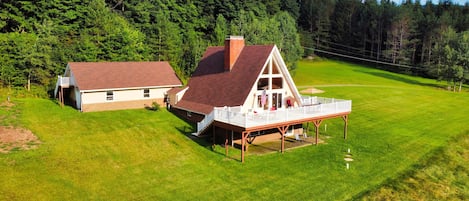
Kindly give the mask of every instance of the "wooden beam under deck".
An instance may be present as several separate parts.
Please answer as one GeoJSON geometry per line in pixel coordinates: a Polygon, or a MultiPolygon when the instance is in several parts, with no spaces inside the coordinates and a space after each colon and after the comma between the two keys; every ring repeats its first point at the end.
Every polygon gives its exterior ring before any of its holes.
{"type": "Polygon", "coordinates": [[[283,153],[285,148],[285,134],[288,129],[289,126],[281,126],[276,128],[280,131],[281,137],[281,153],[283,153]]]}
{"type": "MultiPolygon", "coordinates": [[[[316,138],[316,146],[318,143],[319,131],[319,127],[323,120],[341,117],[345,121],[344,130],[344,139],[346,139],[347,135],[348,120],[348,116],[351,112],[345,112],[343,113],[338,113],[336,114],[317,117],[305,118],[303,119],[284,122],[272,124],[268,124],[259,126],[251,127],[246,128],[226,123],[222,122],[214,121],[212,126],[216,127],[215,126],[229,130],[241,133],[242,138],[241,143],[241,162],[244,163],[245,159],[245,151],[247,150],[247,146],[246,141],[249,134],[253,132],[276,128],[280,131],[282,135],[282,139],[281,152],[284,153],[284,142],[285,138],[284,136],[287,130],[290,126],[305,123],[311,122],[315,124],[316,138]]],[[[227,136],[225,134],[225,143],[226,155],[228,155],[227,136]]],[[[214,135],[215,137],[215,130],[214,135]]]]}
{"type": "Polygon", "coordinates": [[[314,120],[313,122],[315,126],[315,144],[318,145],[319,130],[320,124],[321,124],[323,120],[321,119],[317,119],[319,120],[314,120]]]}
{"type": "Polygon", "coordinates": [[[343,121],[344,119],[344,125],[345,123],[344,128],[344,139],[348,138],[347,137],[348,123],[348,115],[343,115],[345,116],[342,116],[343,121]]]}

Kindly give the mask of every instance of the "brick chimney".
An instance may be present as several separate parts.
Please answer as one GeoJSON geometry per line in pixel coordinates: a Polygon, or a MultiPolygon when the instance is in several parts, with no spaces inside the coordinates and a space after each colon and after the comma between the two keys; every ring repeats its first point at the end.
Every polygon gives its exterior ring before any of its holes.
{"type": "Polygon", "coordinates": [[[224,63],[224,67],[225,71],[230,71],[232,68],[243,48],[245,44],[243,36],[230,36],[229,38],[225,39],[225,44],[224,63]]]}

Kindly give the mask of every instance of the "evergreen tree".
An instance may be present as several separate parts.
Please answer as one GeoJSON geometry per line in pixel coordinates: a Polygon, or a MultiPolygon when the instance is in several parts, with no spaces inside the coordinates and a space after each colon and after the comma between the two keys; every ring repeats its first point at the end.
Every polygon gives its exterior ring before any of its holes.
{"type": "Polygon", "coordinates": [[[279,21],[279,33],[278,33],[281,37],[279,41],[275,41],[286,63],[290,70],[295,69],[297,62],[303,54],[303,50],[300,44],[299,35],[296,28],[295,24],[295,20],[286,12],[279,12],[275,17],[275,21],[279,21]]]}
{"type": "Polygon", "coordinates": [[[182,35],[178,26],[178,25],[170,21],[168,14],[162,13],[158,13],[156,20],[158,22],[156,26],[157,34],[158,38],[157,39],[156,48],[157,50],[155,55],[158,61],[169,61],[177,73],[182,76],[184,71],[182,66],[182,62],[183,50],[182,51],[183,44],[182,35]]]}
{"type": "Polygon", "coordinates": [[[463,68],[458,65],[458,59],[459,53],[457,52],[458,46],[458,35],[455,30],[449,27],[442,33],[442,36],[435,47],[435,52],[438,56],[438,59],[432,71],[438,78],[439,80],[443,80],[447,81],[448,85],[448,89],[452,89],[455,90],[455,86],[457,82],[463,77],[463,68]]]}
{"type": "Polygon", "coordinates": [[[461,92],[463,82],[468,81],[469,79],[469,31],[466,31],[459,34],[458,46],[457,53],[457,64],[460,68],[460,73],[458,79],[459,77],[459,87],[458,91],[461,92]]]}
{"type": "MultiPolygon", "coordinates": [[[[287,11],[295,21],[295,23],[298,19],[300,15],[300,5],[298,1],[296,0],[282,0],[280,6],[283,11],[287,11]]],[[[267,7],[269,7],[268,5],[267,7]]]]}
{"type": "Polygon", "coordinates": [[[21,33],[14,32],[8,33],[0,34],[0,77],[4,86],[11,87],[27,87],[28,81],[30,77],[33,70],[30,66],[31,63],[34,62],[31,56],[33,54],[35,43],[38,37],[34,34],[26,33],[21,33]]]}
{"type": "Polygon", "coordinates": [[[335,31],[331,33],[331,37],[333,42],[348,46],[352,46],[352,37],[353,17],[361,1],[355,0],[338,0],[335,6],[335,9],[331,17],[333,20],[331,24],[331,29],[335,31]]]}
{"type": "Polygon", "coordinates": [[[394,63],[405,64],[410,64],[412,59],[415,54],[416,48],[416,44],[417,40],[411,40],[415,37],[416,27],[416,22],[414,21],[412,16],[415,16],[412,11],[412,8],[410,4],[406,4],[403,9],[399,10],[399,12],[391,25],[390,29],[388,30],[387,41],[388,49],[386,52],[387,57],[394,63]]]}
{"type": "MultiPolygon", "coordinates": [[[[469,29],[469,4],[462,6],[444,0],[435,6],[429,0],[424,6],[414,1],[407,0],[398,5],[389,0],[355,0],[281,0],[267,1],[244,0],[226,1],[219,0],[195,1],[163,0],[47,0],[1,0],[0,5],[0,53],[0,76],[2,85],[16,87],[30,86],[27,83],[47,85],[55,80],[57,75],[62,73],[68,61],[89,61],[168,60],[182,77],[190,75],[208,45],[222,45],[227,35],[244,35],[247,44],[277,44],[289,67],[293,67],[302,54],[300,43],[304,46],[317,48],[355,56],[384,60],[388,57],[391,62],[434,67],[429,68],[430,75],[441,76],[443,72],[448,73],[449,66],[460,66],[459,70],[453,67],[453,84],[466,82],[467,63],[465,61],[466,49],[463,45],[447,46],[448,31],[451,27],[457,36],[452,43],[464,44],[463,33],[469,29]],[[449,60],[456,60],[453,65],[449,60]]],[[[313,53],[305,50],[305,56],[313,53]]]]}
{"type": "Polygon", "coordinates": [[[225,18],[224,19],[223,15],[219,14],[216,20],[216,24],[214,30],[212,39],[212,43],[215,45],[222,46],[224,45],[224,41],[225,39],[228,35],[228,25],[225,18]]]}

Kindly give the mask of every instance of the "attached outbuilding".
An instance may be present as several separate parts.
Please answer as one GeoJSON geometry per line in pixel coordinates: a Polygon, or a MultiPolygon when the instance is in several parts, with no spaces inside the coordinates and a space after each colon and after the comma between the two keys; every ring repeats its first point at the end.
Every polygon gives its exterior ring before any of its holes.
{"type": "Polygon", "coordinates": [[[63,76],[59,76],[54,93],[62,104],[66,102],[83,112],[111,110],[129,109],[151,107],[154,101],[162,106],[167,98],[167,92],[174,88],[183,86],[181,82],[168,62],[165,61],[161,62],[72,62],[68,63],[63,76]]]}

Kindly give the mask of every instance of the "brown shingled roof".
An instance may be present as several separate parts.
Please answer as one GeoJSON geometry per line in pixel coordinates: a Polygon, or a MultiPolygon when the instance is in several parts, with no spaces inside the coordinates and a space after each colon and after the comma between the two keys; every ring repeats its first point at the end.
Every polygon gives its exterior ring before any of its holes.
{"type": "Polygon", "coordinates": [[[167,94],[176,94],[184,90],[185,89],[187,88],[185,87],[176,87],[178,88],[173,88],[167,91],[167,94]]]}
{"type": "Polygon", "coordinates": [[[162,61],[164,62],[72,62],[68,63],[69,67],[75,78],[76,84],[80,90],[120,89],[142,87],[173,86],[182,86],[181,82],[168,62],[162,61]]]}
{"type": "Polygon", "coordinates": [[[245,46],[236,61],[231,71],[224,72],[224,47],[210,47],[208,48],[188,84],[189,88],[176,106],[176,107],[204,114],[208,114],[214,107],[231,106],[238,106],[243,105],[250,91],[254,85],[258,77],[268,58],[273,51],[274,45],[255,45],[251,46],[245,46]]]}

